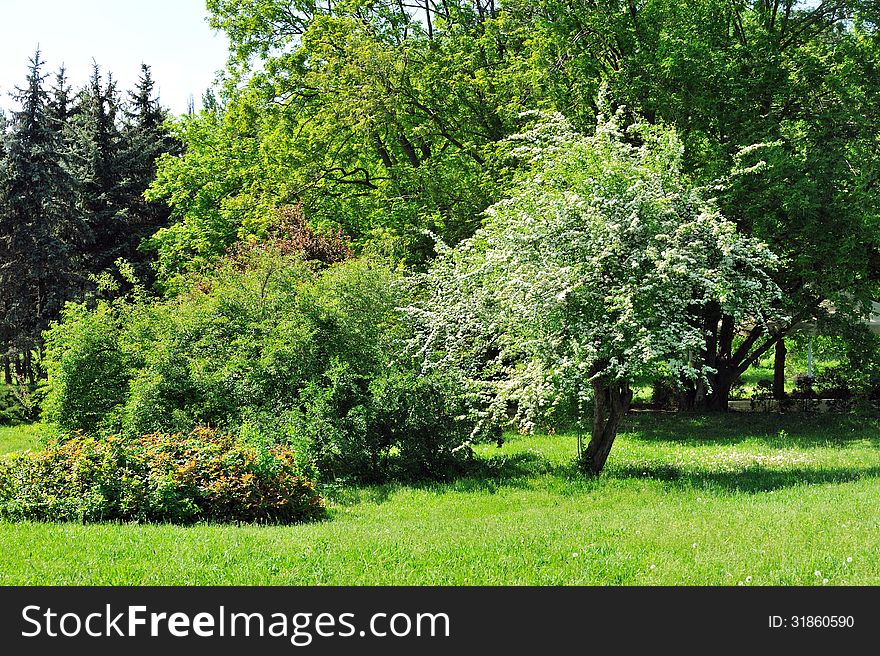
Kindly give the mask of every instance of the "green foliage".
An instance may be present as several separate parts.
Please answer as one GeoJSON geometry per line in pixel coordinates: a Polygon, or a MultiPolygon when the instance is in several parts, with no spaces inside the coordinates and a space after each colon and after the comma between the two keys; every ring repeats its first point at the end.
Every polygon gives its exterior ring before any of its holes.
{"type": "Polygon", "coordinates": [[[364,259],[329,265],[305,262],[299,254],[279,254],[277,242],[242,246],[210,275],[192,278],[190,290],[165,302],[149,302],[146,298],[98,304],[94,310],[70,305],[63,320],[47,333],[48,395],[46,418],[64,429],[98,433],[117,432],[129,436],[160,432],[185,432],[200,424],[256,436],[263,442],[295,444],[304,466],[309,463],[322,476],[380,479],[392,476],[443,476],[456,459],[465,457],[467,435],[455,386],[440,376],[422,376],[402,354],[406,329],[398,308],[406,303],[406,290],[398,274],[379,263],[364,259]]]}
{"type": "Polygon", "coordinates": [[[22,382],[17,384],[7,385],[0,384],[0,426],[9,425],[15,425],[34,422],[38,419],[44,391],[41,385],[33,385],[22,382]]]}
{"type": "Polygon", "coordinates": [[[203,427],[185,435],[158,434],[126,439],[111,437],[100,439],[76,436],[60,442],[52,442],[45,450],[8,456],[0,461],[0,517],[13,520],[102,522],[107,521],[138,521],[188,523],[200,521],[293,523],[320,518],[324,512],[324,505],[313,484],[299,473],[294,452],[281,446],[264,449],[252,447],[227,435],[203,427]]]}
{"type": "Polygon", "coordinates": [[[13,425],[24,422],[24,414],[20,405],[12,389],[12,386],[6,385],[0,386],[0,426],[13,425]]]}
{"type": "Polygon", "coordinates": [[[471,427],[459,389],[454,381],[438,374],[424,375],[395,366],[371,379],[356,376],[345,362],[335,361],[321,381],[305,389],[301,395],[303,411],[296,416],[297,432],[307,437],[319,470],[332,477],[374,482],[393,477],[419,480],[444,478],[455,472],[472,455],[467,436],[471,427]]]}
{"type": "Polygon", "coordinates": [[[140,241],[167,221],[168,207],[143,200],[143,193],[154,174],[156,157],[173,149],[162,123],[164,114],[153,95],[153,81],[145,65],[128,113],[111,78],[104,84],[96,64],[88,87],[73,94],[62,67],[50,92],[45,90],[39,51],[32,60],[26,86],[13,96],[20,106],[9,123],[0,118],[0,331],[0,351],[32,385],[43,373],[37,356],[42,346],[42,332],[59,317],[67,301],[82,301],[95,293],[94,276],[115,276],[112,265],[122,257],[132,262],[146,282],[151,278],[147,255],[139,251],[140,241]]]}
{"type": "Polygon", "coordinates": [[[40,334],[58,314],[66,301],[75,295],[83,258],[82,247],[88,231],[75,202],[76,181],[65,164],[63,138],[53,119],[48,94],[44,87],[43,62],[38,51],[31,60],[26,86],[13,96],[21,108],[13,114],[9,127],[0,134],[0,231],[0,348],[5,356],[21,354],[25,359],[26,373],[33,383],[34,371],[30,361],[32,351],[39,345],[40,334]]]}
{"type": "Polygon", "coordinates": [[[701,190],[690,187],[680,168],[681,146],[674,131],[639,125],[625,132],[614,117],[601,121],[592,137],[576,134],[565,119],[557,115],[545,118],[531,131],[518,137],[518,154],[530,160],[530,169],[512,190],[510,197],[489,209],[482,229],[472,238],[442,254],[425,280],[426,300],[414,312],[423,325],[419,346],[429,366],[462,370],[490,399],[489,413],[504,421],[511,405],[516,406],[521,426],[531,429],[541,418],[573,397],[580,408],[596,386],[627,385],[663,369],[675,377],[702,377],[706,371],[693,357],[704,345],[705,331],[693,317],[709,302],[719,302],[730,314],[762,325],[770,316],[770,306],[778,290],[766,274],[776,260],[762,244],[741,237],[701,190]]]}
{"type": "Polygon", "coordinates": [[[185,155],[163,158],[149,196],[168,200],[177,221],[151,240],[160,257],[160,279],[168,283],[184,272],[205,268],[235,241],[262,234],[273,207],[300,202],[312,225],[340,227],[353,237],[358,250],[377,251],[409,264],[421,264],[432,255],[432,242],[423,232],[430,229],[452,243],[474,232],[481,211],[497,198],[499,178],[504,177],[494,158],[495,145],[517,129],[519,113],[536,105],[535,80],[523,54],[527,33],[521,26],[463,0],[430,7],[429,17],[407,5],[382,2],[332,3],[326,7],[310,2],[214,0],[208,3],[212,24],[228,34],[233,56],[220,102],[211,103],[203,113],[177,121],[176,135],[188,145],[185,155]]]}
{"type": "Polygon", "coordinates": [[[44,405],[44,418],[64,431],[79,430],[94,432],[102,426],[106,416],[116,407],[123,403],[128,393],[130,375],[126,356],[121,346],[123,313],[120,305],[101,301],[93,311],[80,304],[68,304],[62,314],[62,320],[52,326],[46,334],[46,361],[50,382],[44,405]]]}
{"type": "Polygon", "coordinates": [[[769,335],[752,332],[743,349],[731,348],[734,336],[753,329],[707,306],[705,324],[715,327],[703,348],[706,365],[718,373],[709,376],[711,407],[725,409],[728,386],[800,321],[822,316],[822,301],[831,300],[839,313],[856,322],[865,317],[867,301],[878,296],[877,254],[880,249],[877,217],[879,160],[876,136],[880,127],[880,70],[877,66],[878,4],[861,0],[732,2],[717,0],[649,0],[627,3],[513,2],[506,5],[521,20],[533,24],[535,53],[554,104],[580,128],[591,126],[597,109],[591,101],[597,87],[606,82],[614,99],[655,124],[674,125],[683,144],[683,171],[703,185],[725,182],[717,197],[720,209],[742,234],[761,239],[780,260],[773,279],[784,292],[778,301],[793,321],[779,323],[769,335]]]}
{"type": "Polygon", "coordinates": [[[651,403],[662,409],[674,408],[680,391],[674,380],[666,377],[661,377],[653,380],[651,391],[651,403]]]}
{"type": "Polygon", "coordinates": [[[827,329],[841,328],[834,337],[817,338],[817,353],[830,361],[818,365],[814,383],[818,395],[825,398],[874,397],[880,382],[880,337],[861,326],[851,326],[837,322],[838,326],[830,325],[827,329]]]}

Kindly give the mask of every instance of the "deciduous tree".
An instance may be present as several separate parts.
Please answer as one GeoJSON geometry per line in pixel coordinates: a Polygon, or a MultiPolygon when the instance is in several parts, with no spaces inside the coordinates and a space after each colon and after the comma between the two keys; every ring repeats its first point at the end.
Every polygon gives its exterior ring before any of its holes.
{"type": "Polygon", "coordinates": [[[681,144],[674,132],[637,123],[625,132],[617,119],[601,120],[593,136],[578,136],[558,114],[521,137],[518,153],[531,161],[530,173],[516,185],[509,197],[489,209],[484,225],[474,237],[443,253],[425,280],[426,300],[413,311],[422,324],[418,345],[428,367],[453,367],[463,372],[488,399],[488,417],[503,420],[511,407],[518,407],[518,420],[528,428],[569,399],[579,415],[585,400],[593,399],[591,438],[581,454],[585,469],[597,475],[603,468],[632,397],[632,384],[660,369],[693,380],[711,373],[698,356],[705,342],[703,327],[690,318],[713,303],[738,320],[767,326],[778,290],[767,273],[776,260],[764,245],[742,236],[702,192],[689,186],[681,170],[681,144]]]}

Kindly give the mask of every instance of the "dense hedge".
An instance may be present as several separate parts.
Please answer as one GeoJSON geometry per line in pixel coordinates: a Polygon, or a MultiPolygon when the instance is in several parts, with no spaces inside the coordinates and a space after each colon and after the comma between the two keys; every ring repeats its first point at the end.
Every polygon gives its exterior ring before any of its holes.
{"type": "Polygon", "coordinates": [[[50,443],[44,450],[11,455],[0,461],[0,517],[13,520],[100,522],[105,521],[138,521],[190,523],[202,520],[286,523],[314,520],[324,515],[324,504],[313,483],[299,471],[294,452],[283,446],[255,447],[212,429],[200,428],[187,435],[156,434],[133,438],[108,437],[103,439],[80,436],[50,443]]]}

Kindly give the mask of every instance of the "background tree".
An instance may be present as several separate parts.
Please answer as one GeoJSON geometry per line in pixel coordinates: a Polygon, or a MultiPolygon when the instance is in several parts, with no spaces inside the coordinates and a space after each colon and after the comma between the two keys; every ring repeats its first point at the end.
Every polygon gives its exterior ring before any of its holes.
{"type": "Polygon", "coordinates": [[[33,381],[37,373],[31,357],[32,350],[41,346],[40,335],[80,285],[82,243],[86,230],[74,205],[73,182],[63,163],[62,142],[59,130],[51,118],[48,96],[43,85],[45,77],[41,70],[43,64],[38,51],[32,59],[26,87],[18,90],[14,97],[22,107],[13,116],[6,140],[0,196],[0,292],[2,296],[5,349],[18,363],[19,373],[33,381]]]}
{"type": "Polygon", "coordinates": [[[135,262],[142,280],[149,281],[149,257],[139,250],[140,243],[167,220],[167,209],[161,204],[148,204],[142,195],[154,175],[157,156],[175,147],[163,127],[164,113],[153,94],[153,82],[146,67],[133,97],[128,121],[123,122],[118,94],[111,77],[105,85],[96,64],[88,87],[74,95],[63,68],[57,73],[54,86],[47,92],[39,51],[32,60],[26,85],[13,96],[22,108],[0,124],[0,313],[0,333],[6,382],[13,381],[13,372],[32,381],[41,374],[39,360],[32,361],[33,352],[42,352],[42,332],[59,316],[65,301],[80,300],[96,291],[92,277],[114,267],[119,257],[135,262]]]}
{"type": "Polygon", "coordinates": [[[509,3],[521,21],[529,21],[541,35],[532,41],[540,54],[548,90],[555,105],[579,125],[589,125],[596,110],[590,99],[597,85],[607,80],[612,97],[654,121],[677,126],[685,146],[685,172],[704,185],[720,179],[727,187],[719,197],[720,207],[742,233],[765,240],[782,261],[775,278],[784,292],[782,303],[792,318],[765,335],[760,326],[740,325],[716,306],[707,306],[701,319],[707,334],[703,355],[706,365],[717,371],[709,377],[709,388],[691,388],[690,403],[725,410],[731,385],[743,372],[784,338],[800,320],[820,315],[827,303],[856,322],[866,314],[868,300],[877,295],[877,103],[877,3],[852,0],[729,2],[725,0],[567,3],[549,1],[538,3],[509,3]]]}
{"type": "Polygon", "coordinates": [[[123,176],[120,183],[125,224],[124,242],[121,246],[122,256],[134,264],[138,279],[149,286],[156,274],[152,266],[153,258],[140,246],[150,237],[168,224],[170,213],[167,203],[160,200],[148,201],[144,194],[155,177],[158,159],[164,154],[179,154],[180,146],[171,136],[166,127],[168,113],[161,105],[155,91],[155,85],[150,67],[143,63],[141,73],[134,90],[130,92],[121,131],[121,150],[119,156],[123,164],[123,176]]]}
{"type": "Polygon", "coordinates": [[[98,65],[94,64],[92,74],[88,86],[80,91],[73,123],[76,175],[79,181],[79,202],[91,232],[87,266],[90,272],[99,272],[111,269],[115,261],[126,254],[123,244],[127,243],[125,215],[127,209],[122,189],[125,162],[122,158],[123,142],[118,123],[119,100],[116,86],[111,75],[105,86],[98,65]]]}
{"type": "Polygon", "coordinates": [[[169,199],[178,223],[155,238],[164,270],[210,261],[235,238],[262,231],[273,207],[300,203],[313,226],[332,224],[351,234],[360,249],[371,244],[406,262],[419,263],[431,254],[432,245],[423,232],[428,228],[453,242],[473,232],[479,223],[479,213],[497,197],[497,179],[504,171],[491,164],[496,143],[517,130],[519,112],[534,105],[533,79],[521,55],[528,34],[483,3],[457,2],[431,3],[366,2],[352,3],[269,2],[257,4],[233,0],[208,3],[213,25],[230,35],[232,52],[228,83],[218,106],[180,124],[180,138],[190,146],[185,157],[163,159],[152,195],[169,199]]]}

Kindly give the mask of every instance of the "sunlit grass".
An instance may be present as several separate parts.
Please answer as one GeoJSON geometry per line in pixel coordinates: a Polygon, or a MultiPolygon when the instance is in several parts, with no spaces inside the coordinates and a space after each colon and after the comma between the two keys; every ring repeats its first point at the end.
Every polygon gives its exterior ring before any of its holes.
{"type": "Polygon", "coordinates": [[[30,424],[32,425],[8,426],[0,426],[0,454],[31,449],[39,448],[41,438],[45,435],[46,431],[45,427],[40,424],[30,424]]]}
{"type": "Polygon", "coordinates": [[[630,418],[601,479],[587,480],[574,469],[575,436],[511,436],[502,448],[481,445],[473,474],[447,483],[328,489],[332,519],[318,524],[285,527],[0,524],[0,584],[454,584],[569,584],[848,585],[880,584],[880,428],[878,420],[838,415],[690,417],[642,415],[630,418]]]}

